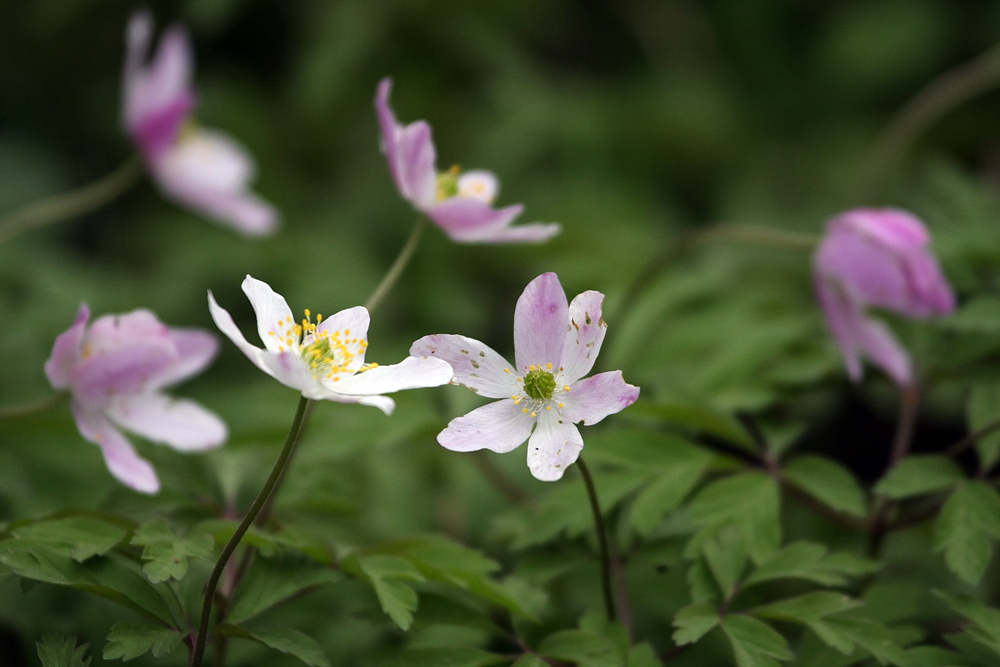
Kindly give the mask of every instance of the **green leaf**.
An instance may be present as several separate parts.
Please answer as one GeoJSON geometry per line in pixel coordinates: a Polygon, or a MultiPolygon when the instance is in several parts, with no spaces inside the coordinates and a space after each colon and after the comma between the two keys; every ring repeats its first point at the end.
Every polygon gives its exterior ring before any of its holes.
{"type": "Polygon", "coordinates": [[[971,584],[979,583],[993,554],[993,539],[1000,538],[1000,494],[991,486],[979,481],[961,483],[946,501],[938,517],[935,527],[935,549],[945,553],[945,560],[949,568],[965,581],[971,584]]]}
{"type": "Polygon", "coordinates": [[[974,623],[973,627],[966,626],[963,631],[976,641],[1000,655],[1000,610],[987,606],[978,600],[941,591],[934,591],[935,595],[946,602],[952,609],[974,623]]]}
{"type": "Polygon", "coordinates": [[[961,654],[936,646],[919,646],[905,650],[906,658],[910,667],[976,667],[979,663],[971,661],[961,654]]]}
{"type": "MultiPolygon", "coordinates": [[[[893,640],[889,631],[884,625],[864,619],[850,618],[828,618],[823,623],[827,636],[820,635],[827,643],[838,648],[837,642],[852,642],[867,650],[882,664],[890,663],[902,667],[909,667],[906,655],[902,648],[893,640]]],[[[847,654],[851,651],[842,651],[847,654]]]]}
{"type": "Polygon", "coordinates": [[[727,615],[722,618],[721,625],[730,642],[738,667],[772,667],[779,664],[774,660],[790,660],[793,655],[785,639],[766,623],[752,617],[740,615],[727,615]]]}
{"type": "Polygon", "coordinates": [[[964,471],[950,458],[940,455],[914,455],[903,459],[886,474],[874,487],[875,492],[894,499],[898,499],[948,489],[965,479],[964,471]]]}
{"type": "Polygon", "coordinates": [[[418,608],[418,597],[414,589],[407,585],[405,581],[425,581],[423,577],[414,565],[407,560],[399,557],[375,554],[359,558],[359,568],[372,584],[374,588],[382,609],[401,629],[406,630],[410,627],[413,619],[412,613],[418,608]]]}
{"type": "Polygon", "coordinates": [[[223,635],[252,640],[283,653],[294,656],[311,667],[331,667],[331,663],[320,645],[310,637],[292,628],[237,625],[226,623],[216,627],[215,632],[223,635]]]}
{"type": "Polygon", "coordinates": [[[585,630],[565,630],[546,637],[537,648],[537,653],[541,656],[574,663],[579,667],[621,667],[620,658],[613,642],[607,638],[593,632],[585,630]]]}
{"type": "Polygon", "coordinates": [[[133,545],[144,546],[142,559],[148,561],[142,569],[152,583],[159,583],[172,578],[178,580],[182,579],[188,570],[188,557],[203,560],[212,560],[214,553],[214,541],[211,536],[205,533],[197,533],[183,538],[179,537],[165,520],[155,520],[139,527],[131,541],[133,545]]]}
{"type": "Polygon", "coordinates": [[[807,623],[818,620],[826,616],[841,613],[862,606],[862,602],[842,594],[828,591],[818,591],[796,597],[774,602],[754,608],[751,612],[756,615],[768,618],[803,623],[807,623]]]}
{"type": "Polygon", "coordinates": [[[527,654],[518,659],[511,667],[548,667],[549,663],[548,663],[540,657],[534,654],[527,654]]]}
{"type": "Polygon", "coordinates": [[[121,527],[88,516],[77,516],[66,518],[40,521],[15,529],[12,533],[15,537],[50,544],[56,548],[66,550],[75,561],[82,562],[96,555],[103,555],[124,539],[128,531],[121,527]]]}
{"type": "Polygon", "coordinates": [[[397,655],[393,662],[398,667],[488,667],[494,665],[509,663],[510,658],[490,653],[481,649],[470,647],[436,647],[434,648],[418,648],[406,650],[397,655]]]}
{"type": "Polygon", "coordinates": [[[836,510],[859,516],[865,516],[867,512],[865,495],[852,473],[842,465],[828,458],[812,455],[804,455],[795,458],[783,468],[783,474],[787,480],[818,500],[836,510]]]}
{"type": "MultiPolygon", "coordinates": [[[[966,409],[969,433],[972,433],[1000,420],[1000,383],[990,385],[978,385],[974,386],[970,395],[966,409]]],[[[1000,430],[989,435],[978,439],[975,444],[980,460],[980,468],[989,469],[1000,460],[1000,430]]]]}
{"type": "Polygon", "coordinates": [[[949,317],[941,322],[942,326],[964,332],[978,332],[995,333],[1000,331],[1000,298],[989,296],[981,296],[975,298],[957,310],[949,317]]]}
{"type": "Polygon", "coordinates": [[[103,653],[103,660],[121,659],[125,661],[133,659],[149,651],[155,659],[167,655],[182,643],[182,634],[176,630],[141,622],[119,622],[113,626],[107,638],[109,643],[105,647],[103,653]]]}
{"type": "Polygon", "coordinates": [[[506,637],[507,633],[502,630],[481,611],[445,597],[431,593],[425,593],[420,596],[419,613],[415,616],[414,623],[415,628],[438,626],[448,626],[467,627],[486,632],[497,636],[506,637]]]}
{"type": "Polygon", "coordinates": [[[700,480],[711,461],[711,456],[707,455],[697,460],[682,461],[661,474],[643,489],[632,504],[629,520],[640,535],[648,536],[660,525],[666,515],[678,507],[700,480]]]}
{"type": "Polygon", "coordinates": [[[745,586],[771,580],[788,578],[803,579],[829,586],[845,585],[851,577],[876,571],[881,567],[878,562],[860,558],[848,553],[828,554],[825,546],[819,544],[806,542],[795,542],[785,547],[759,566],[744,582],[745,586]]]}
{"type": "Polygon", "coordinates": [[[757,452],[756,444],[739,422],[729,416],[706,407],[679,403],[655,403],[643,402],[639,410],[657,418],[665,423],[696,434],[713,436],[752,452],[757,452]]]}
{"type": "Polygon", "coordinates": [[[741,579],[746,564],[747,556],[746,544],[741,531],[735,526],[729,526],[702,542],[702,551],[706,561],[724,597],[729,597],[741,579]]]}
{"type": "Polygon", "coordinates": [[[83,644],[78,647],[76,637],[64,637],[53,634],[46,634],[41,641],[36,642],[37,653],[43,667],[89,667],[91,658],[85,655],[89,648],[89,644],[83,644]]]}
{"type": "Polygon", "coordinates": [[[683,645],[693,643],[697,641],[716,626],[720,621],[719,611],[715,606],[707,603],[696,603],[682,609],[674,616],[673,625],[678,629],[673,632],[673,640],[678,645],[683,645]]]}
{"type": "Polygon", "coordinates": [[[657,656],[655,651],[651,644],[647,643],[642,643],[636,645],[629,650],[627,667],[662,667],[662,663],[657,656]]]}
{"type": "Polygon", "coordinates": [[[343,578],[341,574],[327,567],[318,567],[312,562],[288,557],[283,558],[257,558],[236,591],[226,617],[230,623],[238,624],[256,615],[306,589],[337,581],[343,578]]]}
{"type": "Polygon", "coordinates": [[[696,525],[716,530],[728,525],[735,525],[743,531],[751,558],[758,563],[763,561],[776,551],[781,540],[781,529],[779,519],[780,500],[777,485],[769,475],[759,472],[745,472],[723,478],[703,488],[690,503],[690,519],[696,525]]]}

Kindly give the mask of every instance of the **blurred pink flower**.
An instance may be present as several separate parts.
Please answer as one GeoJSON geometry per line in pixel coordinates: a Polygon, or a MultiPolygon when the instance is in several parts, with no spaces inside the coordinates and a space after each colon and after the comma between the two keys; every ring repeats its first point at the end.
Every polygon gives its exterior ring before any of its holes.
{"type": "Polygon", "coordinates": [[[160,487],[156,473],[148,461],[140,457],[118,427],[181,451],[200,451],[221,445],[227,437],[227,427],[219,417],[193,401],[174,399],[162,393],[162,389],[197,374],[207,366],[216,354],[218,345],[214,337],[203,330],[166,327],[150,310],[138,310],[122,315],[104,315],[87,327],[90,314],[86,305],[82,303],[73,325],[56,339],[51,355],[45,365],[45,371],[52,387],[72,392],[72,411],[79,430],[84,438],[99,445],[111,473],[127,486],[144,493],[156,493],[160,487]]]}
{"type": "Polygon", "coordinates": [[[636,402],[640,389],[624,382],[621,371],[606,372],[581,380],[592,368],[600,350],[607,326],[601,317],[604,295],[595,291],[581,292],[570,304],[555,273],[546,273],[530,282],[517,302],[514,318],[514,344],[516,365],[509,364],[502,356],[479,341],[459,335],[440,334],[425,337],[412,344],[410,355],[438,357],[448,362],[454,370],[453,383],[463,384],[484,397],[504,399],[484,406],[451,421],[438,436],[438,443],[453,451],[472,451],[485,448],[500,453],[512,451],[528,438],[527,462],[532,475],[543,481],[559,480],[567,467],[577,460],[584,443],[575,423],[594,424],[636,402]]]}
{"type": "Polygon", "coordinates": [[[427,216],[447,233],[452,240],[462,243],[508,243],[545,241],[561,231],[558,223],[535,223],[513,227],[512,222],[523,212],[523,205],[517,204],[496,210],[491,206],[499,190],[499,181],[493,173],[482,170],[460,171],[456,166],[446,172],[436,172],[436,149],[432,141],[430,126],[424,121],[418,121],[406,126],[399,124],[389,103],[392,81],[387,77],[379,83],[375,104],[381,131],[381,141],[393,178],[402,197],[427,216]]]}
{"type": "Polygon", "coordinates": [[[123,118],[126,131],[138,147],[151,174],[165,195],[249,236],[264,236],[276,231],[279,215],[272,206],[249,191],[249,183],[254,178],[255,167],[252,157],[240,146],[220,132],[198,128],[189,120],[196,100],[192,87],[193,57],[189,38],[183,27],[173,26],[166,31],[151,61],[146,63],[152,39],[153,19],[149,12],[140,10],[134,14],[127,29],[127,43],[123,82],[123,118]]]}
{"type": "Polygon", "coordinates": [[[266,347],[262,349],[249,343],[234,323],[229,313],[218,305],[210,291],[208,296],[211,315],[219,328],[260,370],[310,399],[375,406],[390,415],[396,406],[392,399],[381,394],[416,388],[439,386],[448,383],[452,375],[450,365],[438,359],[409,357],[398,365],[380,366],[376,363],[365,364],[369,312],[360,306],[343,310],[324,320],[320,314],[313,323],[309,309],[305,311],[306,318],[297,324],[285,299],[266,284],[248,275],[241,286],[256,312],[258,334],[266,347]]]}
{"type": "Polygon", "coordinates": [[[902,387],[910,386],[913,380],[909,355],[883,323],[866,315],[867,307],[882,308],[912,318],[946,315],[955,309],[954,295],[936,260],[927,247],[931,238],[922,222],[910,213],[895,209],[854,209],[831,219],[827,224],[826,234],[814,255],[814,280],[816,292],[830,328],[840,348],[851,380],[859,381],[863,376],[860,354],[864,354],[902,387]]]}

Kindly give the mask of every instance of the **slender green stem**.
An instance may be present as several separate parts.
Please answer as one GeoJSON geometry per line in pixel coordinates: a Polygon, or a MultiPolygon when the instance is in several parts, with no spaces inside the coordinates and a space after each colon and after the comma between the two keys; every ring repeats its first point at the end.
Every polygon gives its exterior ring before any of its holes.
{"type": "Polygon", "coordinates": [[[592,476],[581,455],[576,462],[584,479],[595,521],[595,525],[598,537],[602,570],[602,584],[608,620],[612,622],[617,621],[612,584],[612,566],[609,549],[608,536],[592,476]]]}
{"type": "Polygon", "coordinates": [[[305,397],[301,397],[290,429],[282,450],[265,484],[222,553],[214,568],[207,584],[197,639],[191,661],[191,667],[200,667],[203,658],[214,597],[219,580],[230,558],[277,484],[302,431],[305,414],[311,401],[305,397]]]}
{"type": "MultiPolygon", "coordinates": [[[[906,457],[910,449],[918,412],[921,392],[919,386],[902,387],[902,400],[897,427],[887,466],[886,472],[891,470],[906,457]]],[[[871,532],[869,538],[869,555],[874,558],[878,556],[889,525],[890,502],[885,496],[877,496],[872,511],[871,532]]]]}
{"type": "MultiPolygon", "coordinates": [[[[290,465],[291,460],[297,450],[299,437],[296,437],[295,443],[289,455],[289,459],[281,473],[270,496],[267,499],[256,519],[256,524],[259,526],[263,525],[270,513],[271,508],[285,478],[290,465]]],[[[313,410],[315,406],[315,401],[309,401],[306,411],[301,423],[300,430],[304,430],[306,425],[310,419],[313,410]]]]}
{"type": "Polygon", "coordinates": [[[856,190],[857,197],[860,203],[870,203],[869,199],[876,194],[887,174],[914,142],[932,125],[954,109],[979,95],[1000,85],[1000,44],[974,59],[945,72],[928,84],[907,102],[891,119],[876,142],[861,173],[856,190]]]}
{"type": "Polygon", "coordinates": [[[974,444],[980,439],[987,436],[1000,429],[1000,419],[988,424],[981,428],[965,436],[953,444],[944,451],[945,456],[956,456],[970,446],[974,444]]]}
{"type": "Polygon", "coordinates": [[[137,183],[144,172],[142,163],[138,156],[132,156],[117,169],[95,182],[29,205],[0,218],[0,244],[7,241],[21,232],[66,220],[91,212],[111,202],[137,183]]]}
{"type": "Polygon", "coordinates": [[[57,405],[67,398],[68,394],[64,392],[60,392],[52,395],[40,401],[33,403],[0,407],[0,419],[7,419],[23,417],[43,412],[57,405]]]}
{"type": "Polygon", "coordinates": [[[411,234],[391,267],[366,303],[365,306],[370,313],[376,309],[397,281],[412,257],[420,241],[423,231],[427,224],[426,217],[420,216],[411,234]]]}

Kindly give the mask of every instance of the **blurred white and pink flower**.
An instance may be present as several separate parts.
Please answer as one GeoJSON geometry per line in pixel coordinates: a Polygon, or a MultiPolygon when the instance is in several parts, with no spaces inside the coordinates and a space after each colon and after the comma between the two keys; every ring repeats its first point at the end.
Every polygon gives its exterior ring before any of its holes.
{"type": "Polygon", "coordinates": [[[445,361],[429,357],[419,358],[409,357],[399,364],[384,366],[364,362],[368,345],[367,336],[370,319],[366,308],[359,306],[343,310],[326,319],[318,314],[314,323],[310,310],[305,310],[305,318],[297,323],[285,299],[264,283],[248,275],[241,286],[256,312],[257,328],[265,349],[258,348],[247,341],[226,310],[219,306],[210,291],[208,297],[211,314],[219,329],[261,370],[283,384],[300,392],[305,398],[374,406],[391,415],[396,403],[385,394],[408,389],[438,386],[449,383],[453,370],[445,361]]]}
{"type": "Polygon", "coordinates": [[[592,425],[636,402],[640,388],[625,383],[621,371],[604,372],[582,380],[593,367],[605,336],[606,324],[602,318],[603,293],[588,290],[576,296],[570,304],[555,273],[546,273],[530,282],[517,302],[514,318],[515,365],[508,363],[501,355],[479,341],[459,335],[440,334],[424,337],[413,344],[410,355],[436,357],[447,361],[454,370],[453,383],[463,384],[483,397],[501,399],[455,419],[438,436],[439,443],[452,451],[490,450],[501,453],[511,451],[528,439],[528,467],[535,477],[546,482],[560,479],[568,466],[577,460],[584,444],[576,423],[592,425]]]}
{"type": "Polygon", "coordinates": [[[436,152],[428,122],[418,121],[404,126],[398,122],[389,102],[392,80],[386,77],[378,86],[375,104],[381,132],[381,141],[392,176],[401,196],[445,231],[452,240],[462,243],[511,243],[544,241],[559,233],[561,227],[556,223],[536,223],[512,226],[513,221],[523,212],[523,205],[516,204],[499,209],[491,207],[499,191],[499,180],[492,172],[481,170],[462,171],[457,167],[441,173],[436,170],[436,152]]]}
{"type": "Polygon", "coordinates": [[[125,62],[123,80],[123,118],[125,129],[138,148],[152,177],[166,196],[248,236],[265,236],[277,230],[279,216],[275,208],[248,189],[256,171],[253,158],[239,145],[223,133],[197,127],[190,118],[196,101],[192,86],[193,54],[188,34],[181,26],[172,26],[166,30],[150,62],[145,62],[151,46],[154,27],[152,15],[148,11],[140,10],[134,14],[127,28],[125,62]]]}
{"type": "Polygon", "coordinates": [[[887,209],[853,209],[833,218],[828,222],[825,236],[816,251],[813,264],[815,288],[829,327],[841,350],[850,378],[857,382],[864,376],[860,356],[865,356],[884,371],[900,386],[907,387],[914,383],[911,357],[882,321],[869,317],[865,311],[869,308],[882,308],[913,319],[947,315],[955,309],[955,300],[952,290],[934,256],[929,250],[930,235],[921,221],[905,210],[887,209]]]}
{"type": "Polygon", "coordinates": [[[161,485],[151,464],[139,456],[120,428],[184,452],[199,451],[220,446],[227,437],[227,427],[220,418],[194,401],[170,398],[161,390],[199,373],[212,361],[218,349],[218,343],[212,335],[202,330],[166,327],[150,310],[137,310],[126,314],[102,316],[87,326],[90,315],[88,307],[82,304],[73,325],[56,339],[51,355],[45,365],[46,374],[53,388],[71,391],[73,416],[82,436],[100,447],[110,472],[125,485],[144,493],[156,493],[161,485]]]}

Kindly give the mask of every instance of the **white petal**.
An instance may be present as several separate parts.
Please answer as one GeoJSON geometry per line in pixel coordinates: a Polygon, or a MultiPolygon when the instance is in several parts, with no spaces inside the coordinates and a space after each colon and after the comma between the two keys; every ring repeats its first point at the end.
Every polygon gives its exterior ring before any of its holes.
{"type": "Polygon", "coordinates": [[[414,342],[410,349],[410,354],[415,357],[428,356],[442,359],[451,365],[454,375],[452,382],[463,384],[482,396],[489,398],[507,398],[520,393],[520,388],[515,379],[517,375],[513,366],[494,350],[479,341],[459,335],[439,334],[424,337],[414,342]]]}
{"type": "Polygon", "coordinates": [[[217,327],[261,370],[274,377],[274,373],[265,361],[269,353],[249,343],[235,324],[230,314],[215,301],[213,293],[209,290],[208,297],[210,313],[217,327]]]}
{"type": "Polygon", "coordinates": [[[500,453],[506,453],[516,448],[527,439],[531,432],[535,420],[522,412],[521,408],[508,398],[485,405],[451,421],[448,425],[438,436],[438,442],[448,450],[464,452],[487,449],[500,453]]]}
{"type": "Polygon", "coordinates": [[[158,478],[151,464],[139,456],[125,437],[98,411],[87,410],[75,403],[72,407],[75,421],[82,436],[100,447],[109,471],[120,481],[127,486],[142,493],[155,494],[160,488],[158,478]]]}
{"type": "Polygon", "coordinates": [[[378,367],[358,373],[337,383],[323,383],[328,390],[346,396],[372,396],[409,389],[440,386],[449,382],[453,374],[451,366],[445,361],[431,357],[409,357],[398,364],[378,367]]]}
{"type": "Polygon", "coordinates": [[[577,460],[583,447],[583,441],[578,429],[570,421],[562,420],[556,412],[542,412],[538,419],[538,425],[528,443],[527,463],[532,475],[541,481],[556,481],[562,477],[567,467],[577,460]]]}
{"type": "Polygon", "coordinates": [[[224,442],[227,436],[226,424],[217,416],[192,400],[175,399],[157,392],[119,397],[113,400],[106,409],[106,414],[119,425],[132,432],[154,441],[164,443],[180,451],[198,451],[219,446],[224,442]]]}
{"type": "Polygon", "coordinates": [[[477,199],[489,204],[494,201],[499,191],[499,180],[492,172],[484,170],[471,170],[462,173],[457,181],[458,196],[477,199]]]}
{"type": "Polygon", "coordinates": [[[562,381],[570,385],[590,372],[599,353],[605,334],[607,326],[602,317],[603,293],[590,290],[577,295],[569,305],[569,322],[562,352],[562,381]]]}
{"type": "Polygon", "coordinates": [[[345,366],[348,373],[352,374],[359,370],[364,363],[367,346],[367,334],[370,322],[370,317],[367,309],[362,306],[356,306],[338,312],[323,321],[317,328],[319,332],[328,332],[331,336],[338,332],[337,337],[342,341],[348,352],[353,356],[345,366]]]}
{"type": "Polygon", "coordinates": [[[391,415],[393,413],[395,406],[395,402],[391,397],[380,396],[370,396],[362,397],[357,400],[357,404],[368,406],[375,407],[381,410],[387,415],[391,415]]]}
{"type": "Polygon", "coordinates": [[[264,282],[247,275],[241,286],[251,303],[256,315],[258,333],[268,351],[275,354],[291,349],[297,349],[299,340],[294,331],[295,322],[291,310],[283,297],[275,292],[264,282]],[[288,339],[293,341],[290,345],[288,339]]]}

